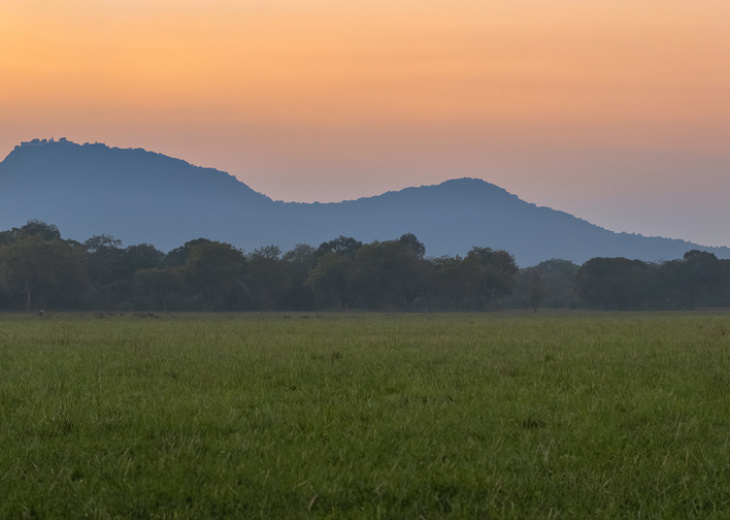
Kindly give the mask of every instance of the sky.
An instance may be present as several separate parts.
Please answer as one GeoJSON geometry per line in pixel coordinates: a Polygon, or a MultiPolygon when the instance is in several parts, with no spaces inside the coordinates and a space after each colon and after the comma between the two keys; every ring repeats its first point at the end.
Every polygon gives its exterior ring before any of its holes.
{"type": "Polygon", "coordinates": [[[273,199],[291,201],[339,201],[463,177],[477,177],[498,185],[527,201],[565,211],[612,230],[687,239],[705,245],[730,245],[730,3],[726,0],[360,0],[6,0],[0,3],[0,159],[22,140],[65,137],[76,142],[100,142],[119,147],[143,148],[225,171],[273,199]]]}

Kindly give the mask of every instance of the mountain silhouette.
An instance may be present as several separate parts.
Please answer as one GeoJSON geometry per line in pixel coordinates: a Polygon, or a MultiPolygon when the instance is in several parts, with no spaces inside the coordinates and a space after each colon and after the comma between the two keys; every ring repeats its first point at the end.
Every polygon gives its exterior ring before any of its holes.
{"type": "Polygon", "coordinates": [[[730,258],[730,247],[704,247],[687,241],[609,231],[564,212],[528,203],[499,187],[481,180],[468,178],[450,180],[439,185],[415,187],[371,197],[335,203],[283,203],[256,192],[226,172],[192,165],[184,161],[140,149],[119,149],[97,143],[80,145],[67,140],[35,140],[18,145],[0,164],[0,229],[16,228],[35,218],[58,226],[64,237],[82,241],[94,235],[111,234],[127,245],[149,242],[165,252],[198,237],[228,242],[247,251],[272,243],[286,251],[299,242],[316,246],[343,234],[365,242],[393,239],[405,233],[414,233],[426,246],[428,256],[463,255],[474,246],[503,249],[513,254],[520,266],[533,265],[547,259],[560,258],[580,263],[594,257],[622,257],[652,261],[680,258],[690,249],[708,250],[721,258],[730,258]]]}

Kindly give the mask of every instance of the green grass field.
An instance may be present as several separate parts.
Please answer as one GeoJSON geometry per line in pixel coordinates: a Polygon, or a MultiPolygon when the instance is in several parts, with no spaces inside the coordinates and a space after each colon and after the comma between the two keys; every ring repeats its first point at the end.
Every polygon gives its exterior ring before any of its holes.
{"type": "Polygon", "coordinates": [[[718,313],[571,314],[494,314],[470,315],[163,315],[158,319],[129,316],[56,315],[43,317],[0,316],[0,518],[326,518],[337,519],[542,518],[701,519],[730,517],[730,315],[718,313]]]}

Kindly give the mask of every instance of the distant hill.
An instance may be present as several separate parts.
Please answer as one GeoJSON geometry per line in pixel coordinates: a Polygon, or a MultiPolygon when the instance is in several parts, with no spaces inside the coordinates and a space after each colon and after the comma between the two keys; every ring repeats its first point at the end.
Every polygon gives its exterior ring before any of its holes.
{"type": "Polygon", "coordinates": [[[148,242],[165,251],[198,237],[224,241],[248,251],[272,243],[287,251],[299,242],[315,245],[344,234],[365,241],[392,239],[410,231],[426,244],[427,256],[463,255],[474,245],[508,250],[522,267],[552,258],[561,258],[580,263],[597,256],[620,256],[650,261],[679,258],[690,249],[708,250],[721,258],[730,258],[730,248],[705,247],[685,241],[608,231],[570,214],[531,204],[490,183],[475,179],[456,179],[434,186],[415,187],[371,197],[336,203],[286,203],[273,200],[253,190],[229,174],[140,149],[111,148],[103,144],[76,144],[64,139],[22,142],[0,164],[0,230],[20,226],[33,218],[57,225],[65,237],[82,241],[96,234],[112,234],[126,245],[148,242]]]}

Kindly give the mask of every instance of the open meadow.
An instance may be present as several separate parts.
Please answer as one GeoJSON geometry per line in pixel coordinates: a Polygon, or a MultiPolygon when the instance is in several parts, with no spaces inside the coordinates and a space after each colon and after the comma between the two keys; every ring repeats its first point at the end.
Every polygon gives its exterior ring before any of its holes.
{"type": "Polygon", "coordinates": [[[730,518],[730,313],[688,313],[290,314],[162,315],[158,317],[73,315],[0,315],[0,519],[45,518],[311,518],[352,519],[621,518],[730,518]]]}

